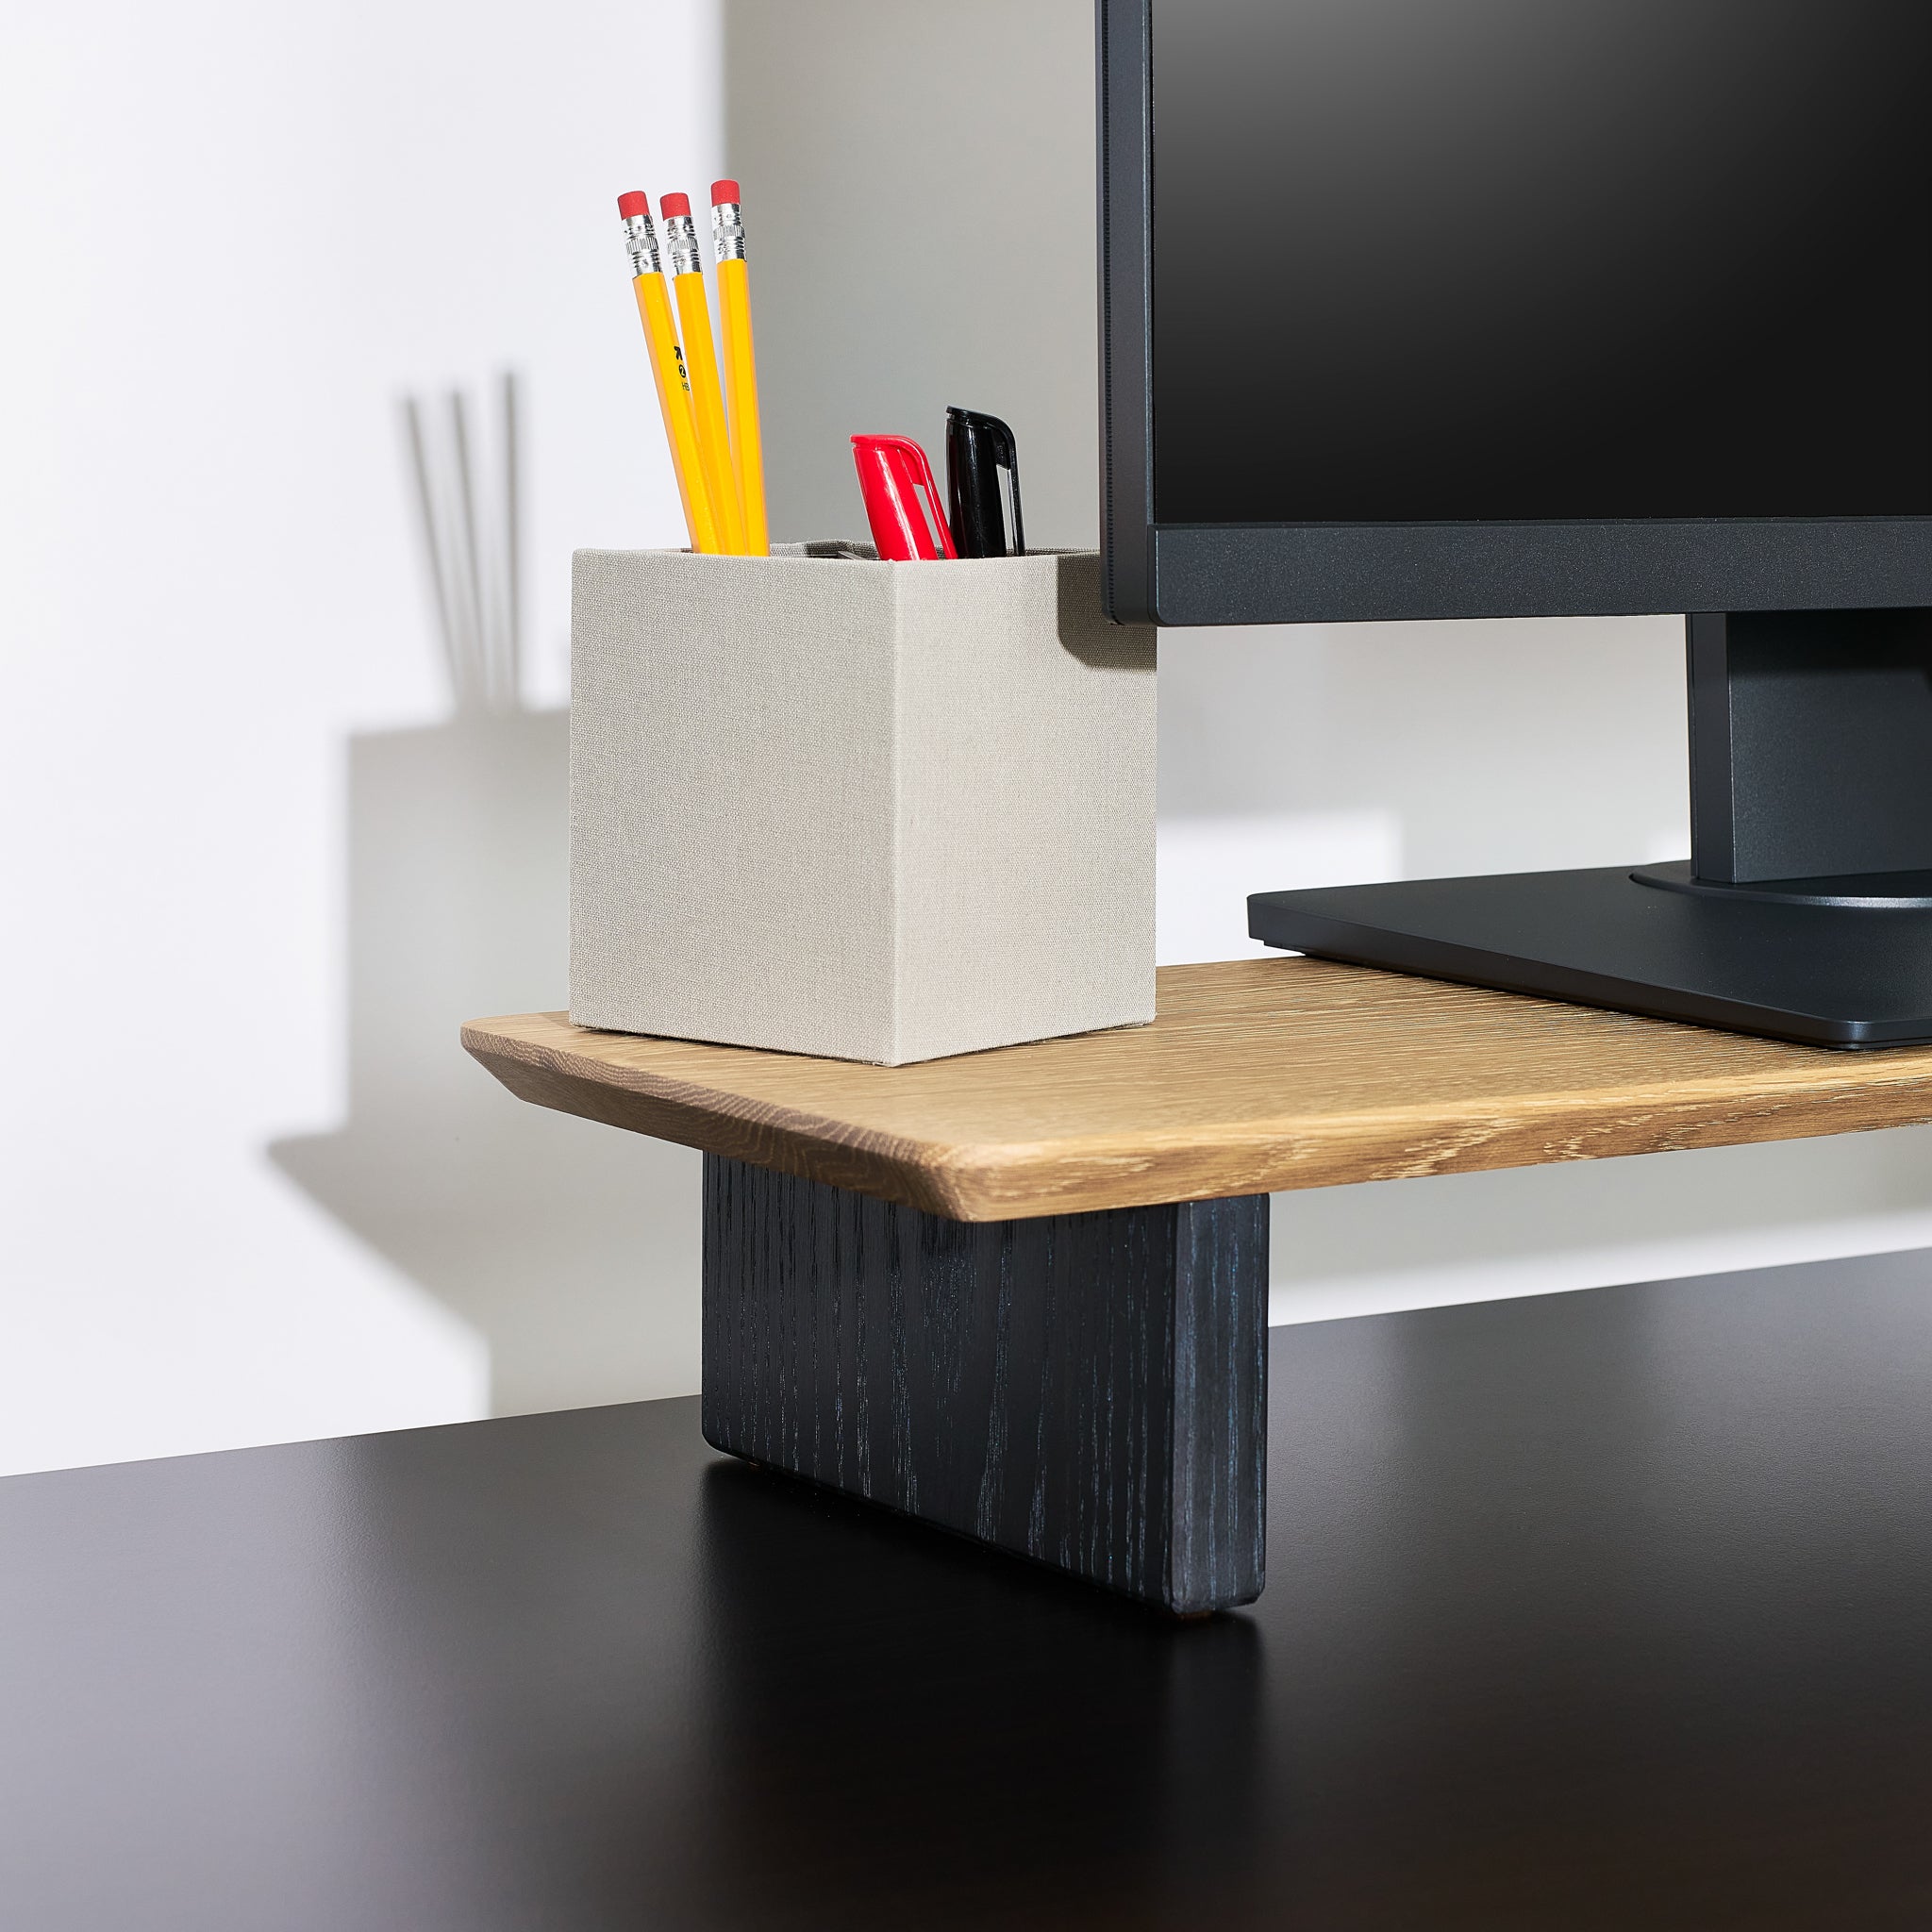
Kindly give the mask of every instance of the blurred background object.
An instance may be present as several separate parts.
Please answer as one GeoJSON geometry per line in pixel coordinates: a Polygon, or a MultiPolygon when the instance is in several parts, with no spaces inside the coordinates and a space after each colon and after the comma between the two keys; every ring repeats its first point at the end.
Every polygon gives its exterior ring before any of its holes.
{"type": "Polygon", "coordinates": [[[411,395],[403,404],[403,416],[417,498],[425,558],[435,600],[437,622],[456,709],[514,711],[522,708],[521,507],[519,404],[515,375],[507,372],[501,376],[497,454],[487,481],[477,474],[470,401],[459,389],[448,394],[445,437],[438,439],[425,405],[411,395]]]}

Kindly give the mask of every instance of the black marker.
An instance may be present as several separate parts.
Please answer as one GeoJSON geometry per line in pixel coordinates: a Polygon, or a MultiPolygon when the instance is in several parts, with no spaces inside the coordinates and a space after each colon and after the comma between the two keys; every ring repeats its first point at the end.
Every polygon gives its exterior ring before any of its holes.
{"type": "Polygon", "coordinates": [[[1024,555],[1015,438],[1007,425],[996,417],[969,409],[948,408],[946,445],[950,524],[955,546],[960,558],[991,558],[1024,555]],[[1006,472],[1007,489],[1003,495],[1000,471],[1006,472]],[[1006,508],[1010,504],[1010,541],[1006,508]]]}

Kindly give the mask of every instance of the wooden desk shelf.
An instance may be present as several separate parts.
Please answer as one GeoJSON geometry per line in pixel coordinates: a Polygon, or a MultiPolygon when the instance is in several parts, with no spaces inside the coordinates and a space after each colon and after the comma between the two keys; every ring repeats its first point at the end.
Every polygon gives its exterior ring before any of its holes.
{"type": "Polygon", "coordinates": [[[1932,1120],[1932,1047],[1859,1053],[1800,1046],[1310,959],[1281,958],[1162,969],[1155,1024],[892,1069],[576,1029],[559,1013],[479,1021],[463,1028],[463,1044],[515,1093],[538,1104],[964,1221],[998,1220],[1712,1145],[1820,1136],[1932,1120]]]}
{"type": "Polygon", "coordinates": [[[1268,1192],[1327,1185],[1848,1132],[1932,1120],[1932,1047],[1859,1053],[1799,1046],[1308,959],[1285,958],[1164,969],[1154,1024],[891,1069],[575,1029],[558,1013],[478,1021],[462,1029],[465,1047],[521,1098],[706,1152],[705,1421],[713,1444],[879,1501],[1183,1612],[1246,1601],[1260,1591],[1268,1192]]]}

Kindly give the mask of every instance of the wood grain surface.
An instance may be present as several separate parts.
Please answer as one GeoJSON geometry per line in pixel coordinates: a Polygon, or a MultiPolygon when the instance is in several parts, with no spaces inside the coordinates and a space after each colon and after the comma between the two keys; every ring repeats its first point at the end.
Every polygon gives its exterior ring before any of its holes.
{"type": "Polygon", "coordinates": [[[481,1021],[463,1027],[463,1044],[517,1095],[533,1103],[966,1221],[996,1220],[1695,1147],[1819,1136],[1932,1121],[1932,1047],[1851,1052],[1789,1044],[1298,957],[1163,968],[1155,1024],[892,1069],[575,1028],[556,1012],[481,1021]]]}
{"type": "Polygon", "coordinates": [[[1268,1199],[1258,1196],[970,1224],[724,1158],[705,1160],[702,1421],[710,1444],[892,1508],[1184,1615],[1252,1602],[1263,1588],[1267,1413],[1268,1199]]]}

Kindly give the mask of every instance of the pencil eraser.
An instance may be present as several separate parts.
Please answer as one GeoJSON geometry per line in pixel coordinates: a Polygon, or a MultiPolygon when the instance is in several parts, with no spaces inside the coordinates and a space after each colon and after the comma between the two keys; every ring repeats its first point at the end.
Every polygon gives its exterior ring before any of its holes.
{"type": "Polygon", "coordinates": [[[618,199],[618,208],[621,216],[626,219],[649,214],[648,197],[644,192],[633,191],[620,195],[618,199]]]}
{"type": "Polygon", "coordinates": [[[724,179],[713,182],[711,189],[711,198],[713,206],[741,203],[740,184],[736,180],[724,179]]]}
{"type": "Polygon", "coordinates": [[[672,193],[661,196],[660,210],[666,219],[678,216],[689,218],[691,213],[689,197],[682,193],[672,193]]]}

